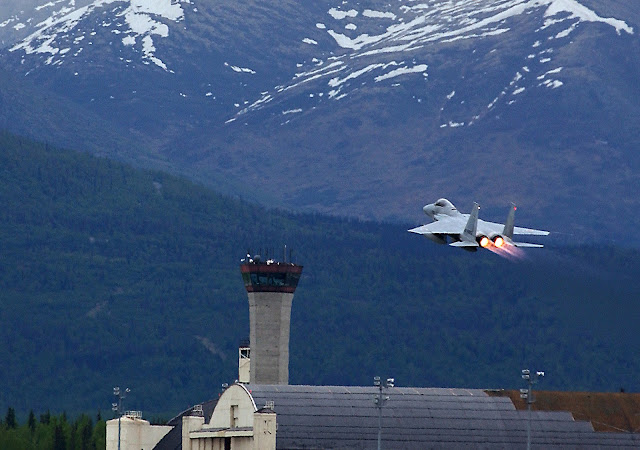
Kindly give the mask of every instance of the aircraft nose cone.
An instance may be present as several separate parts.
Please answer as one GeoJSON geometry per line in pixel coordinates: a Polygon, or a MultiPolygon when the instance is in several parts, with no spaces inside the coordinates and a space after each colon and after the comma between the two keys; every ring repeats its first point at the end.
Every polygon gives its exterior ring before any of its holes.
{"type": "Polygon", "coordinates": [[[423,207],[423,212],[430,217],[433,217],[434,213],[434,207],[432,204],[428,204],[423,207]]]}

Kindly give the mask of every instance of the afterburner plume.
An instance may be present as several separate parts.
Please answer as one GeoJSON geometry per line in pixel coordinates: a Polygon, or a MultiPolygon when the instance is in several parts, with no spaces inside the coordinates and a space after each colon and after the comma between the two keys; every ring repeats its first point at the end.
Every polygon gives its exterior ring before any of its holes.
{"type": "Polygon", "coordinates": [[[518,248],[513,245],[504,243],[501,247],[493,246],[489,247],[488,249],[502,257],[512,260],[520,260],[524,258],[526,254],[522,250],[518,248]]]}

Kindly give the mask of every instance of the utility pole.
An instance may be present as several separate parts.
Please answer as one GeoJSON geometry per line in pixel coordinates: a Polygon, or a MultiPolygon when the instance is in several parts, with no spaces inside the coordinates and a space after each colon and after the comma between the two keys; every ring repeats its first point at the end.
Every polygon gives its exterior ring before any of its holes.
{"type": "Polygon", "coordinates": [[[535,398],[533,392],[533,385],[537,382],[539,378],[544,377],[545,373],[542,371],[537,371],[533,375],[529,369],[524,369],[520,372],[522,373],[522,378],[527,384],[527,388],[520,389],[520,397],[526,401],[528,410],[527,429],[527,450],[531,450],[531,405],[535,402],[535,398]]]}
{"type": "Polygon", "coordinates": [[[393,378],[387,378],[386,382],[383,385],[379,376],[374,376],[374,386],[378,387],[379,391],[374,398],[374,403],[378,410],[378,425],[377,448],[378,450],[382,450],[382,408],[386,402],[390,397],[383,393],[383,388],[390,388],[394,387],[395,379],[393,378]]]}
{"type": "Polygon", "coordinates": [[[129,387],[125,389],[124,394],[119,387],[113,387],[113,393],[117,398],[117,402],[112,403],[112,410],[118,414],[118,450],[121,450],[121,428],[122,406],[122,401],[130,391],[129,387]]]}

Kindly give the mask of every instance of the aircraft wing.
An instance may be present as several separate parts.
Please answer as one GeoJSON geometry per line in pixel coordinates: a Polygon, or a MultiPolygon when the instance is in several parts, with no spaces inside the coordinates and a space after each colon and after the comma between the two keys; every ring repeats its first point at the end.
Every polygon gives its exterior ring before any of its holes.
{"type": "Polygon", "coordinates": [[[449,219],[444,219],[408,230],[410,232],[418,234],[438,234],[457,235],[463,232],[465,225],[465,220],[457,220],[454,218],[449,219]]]}

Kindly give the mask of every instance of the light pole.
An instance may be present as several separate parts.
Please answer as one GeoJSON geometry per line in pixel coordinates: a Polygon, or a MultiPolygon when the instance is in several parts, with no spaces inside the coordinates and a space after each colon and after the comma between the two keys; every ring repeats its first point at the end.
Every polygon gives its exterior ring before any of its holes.
{"type": "Polygon", "coordinates": [[[383,385],[379,376],[374,376],[374,386],[378,387],[379,391],[374,398],[374,403],[378,409],[378,427],[377,446],[378,450],[382,449],[381,442],[382,444],[382,408],[388,399],[389,401],[389,396],[383,394],[383,388],[390,388],[394,387],[395,382],[394,378],[387,378],[386,382],[383,385]]]}
{"type": "Polygon", "coordinates": [[[122,401],[130,391],[129,387],[125,389],[124,394],[119,387],[113,387],[113,393],[117,398],[117,402],[112,403],[112,410],[118,414],[118,450],[120,450],[121,446],[121,427],[122,405],[122,401]]]}
{"type": "Polygon", "coordinates": [[[535,398],[533,392],[533,385],[538,382],[538,378],[544,377],[545,373],[542,371],[537,371],[533,375],[529,369],[524,369],[520,372],[522,373],[522,378],[527,384],[527,388],[520,389],[520,397],[526,401],[528,409],[527,432],[527,450],[531,450],[531,405],[535,402],[535,398]]]}

